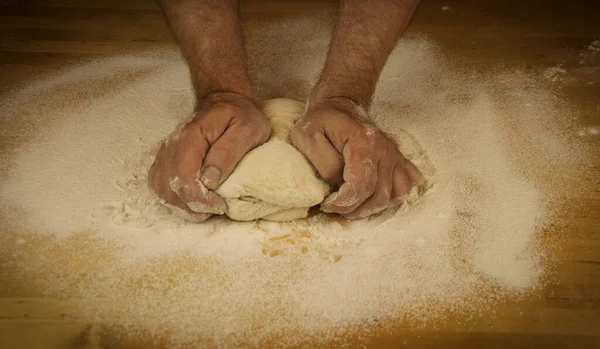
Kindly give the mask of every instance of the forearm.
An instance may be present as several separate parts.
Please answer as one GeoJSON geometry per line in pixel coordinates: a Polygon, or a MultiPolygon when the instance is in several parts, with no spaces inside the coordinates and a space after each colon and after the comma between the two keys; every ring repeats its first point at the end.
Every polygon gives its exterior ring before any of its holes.
{"type": "Polygon", "coordinates": [[[202,101],[210,94],[217,92],[230,92],[242,95],[254,101],[254,97],[246,69],[245,56],[237,8],[237,0],[160,0],[161,5],[172,31],[189,66],[191,76],[198,101],[202,101]]]}
{"type": "Polygon", "coordinates": [[[338,17],[324,70],[310,97],[309,104],[318,104],[324,100],[344,98],[366,109],[369,105],[379,76],[388,56],[395,45],[401,32],[407,25],[416,7],[418,0],[384,0],[376,1],[354,0],[342,0],[340,6],[338,17]]]}

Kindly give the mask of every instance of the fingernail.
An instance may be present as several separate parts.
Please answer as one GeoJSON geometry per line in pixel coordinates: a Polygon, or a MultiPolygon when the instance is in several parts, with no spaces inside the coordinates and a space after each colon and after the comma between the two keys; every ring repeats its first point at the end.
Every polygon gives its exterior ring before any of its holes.
{"type": "Polygon", "coordinates": [[[321,204],[321,210],[326,213],[330,212],[332,212],[328,210],[326,206],[327,206],[337,199],[339,194],[338,192],[334,192],[327,197],[325,199],[321,204]]]}
{"type": "Polygon", "coordinates": [[[202,173],[200,179],[203,185],[209,189],[212,190],[216,189],[218,185],[221,176],[221,172],[218,168],[214,167],[207,167],[202,173]]]}

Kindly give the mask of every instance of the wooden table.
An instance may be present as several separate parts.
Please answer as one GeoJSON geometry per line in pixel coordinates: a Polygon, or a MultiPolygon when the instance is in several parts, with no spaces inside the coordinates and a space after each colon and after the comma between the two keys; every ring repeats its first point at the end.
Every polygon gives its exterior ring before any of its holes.
{"type": "MultiPolygon", "coordinates": [[[[563,247],[559,257],[563,259],[556,273],[557,282],[541,291],[529,300],[501,306],[496,319],[476,319],[466,323],[451,323],[441,331],[396,332],[371,338],[367,346],[393,348],[400,346],[426,348],[500,348],[511,347],[600,348],[600,161],[593,173],[582,180],[588,181],[589,193],[584,197],[566,198],[580,202],[579,208],[564,212],[562,226],[553,227],[567,231],[558,241],[563,247]]],[[[441,45],[448,54],[460,56],[474,65],[517,64],[530,67],[549,67],[561,64],[577,74],[576,64],[571,62],[578,51],[600,38],[600,1],[517,0],[432,0],[421,3],[408,32],[423,33],[441,45]]],[[[0,2],[0,94],[25,81],[81,59],[156,48],[175,47],[159,8],[150,0],[113,1],[109,0],[48,0],[28,1],[6,0],[0,2]]],[[[84,339],[88,326],[62,312],[59,300],[4,295],[0,286],[0,349],[86,347],[84,339]]],[[[576,76],[563,84],[564,96],[579,109],[583,124],[600,125],[600,60],[596,60],[584,81],[576,76]]],[[[243,16],[250,21],[290,14],[335,13],[335,1],[247,1],[242,4],[243,16]]],[[[128,343],[114,347],[142,348],[144,344],[128,343]]],[[[600,159],[600,142],[593,155],[600,159]]]]}

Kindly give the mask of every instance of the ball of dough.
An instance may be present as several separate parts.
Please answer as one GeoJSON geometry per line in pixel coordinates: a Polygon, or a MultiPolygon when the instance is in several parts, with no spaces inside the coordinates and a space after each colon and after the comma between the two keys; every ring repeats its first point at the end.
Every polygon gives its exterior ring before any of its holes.
{"type": "Polygon", "coordinates": [[[291,99],[279,98],[264,102],[263,111],[270,121],[272,126],[272,132],[269,141],[246,154],[229,177],[215,192],[226,200],[228,207],[226,213],[231,219],[242,221],[261,219],[276,221],[287,221],[307,217],[309,208],[320,203],[330,192],[329,185],[319,177],[313,167],[303,155],[294,147],[290,144],[289,133],[296,120],[301,116],[304,110],[304,104],[291,99]]]}

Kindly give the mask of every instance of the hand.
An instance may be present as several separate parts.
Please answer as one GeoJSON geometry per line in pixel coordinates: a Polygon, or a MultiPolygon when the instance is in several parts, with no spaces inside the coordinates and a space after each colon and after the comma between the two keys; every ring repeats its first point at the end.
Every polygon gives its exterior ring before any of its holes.
{"type": "Polygon", "coordinates": [[[411,162],[406,160],[393,141],[374,126],[361,120],[366,113],[351,101],[341,98],[337,98],[309,107],[307,113],[297,122],[290,135],[293,145],[302,152],[329,184],[339,186],[339,190],[325,199],[321,205],[321,210],[330,213],[338,213],[349,219],[359,219],[378,213],[395,204],[408,195],[412,187],[421,180],[421,174],[411,162]]]}
{"type": "Polygon", "coordinates": [[[165,204],[175,209],[176,213],[191,221],[198,222],[204,221],[213,214],[222,214],[227,209],[223,199],[213,192],[231,173],[246,153],[255,147],[267,141],[270,135],[270,123],[252,100],[236,93],[214,93],[205,99],[191,121],[180,127],[163,143],[157,154],[148,176],[149,185],[165,204]]]}

